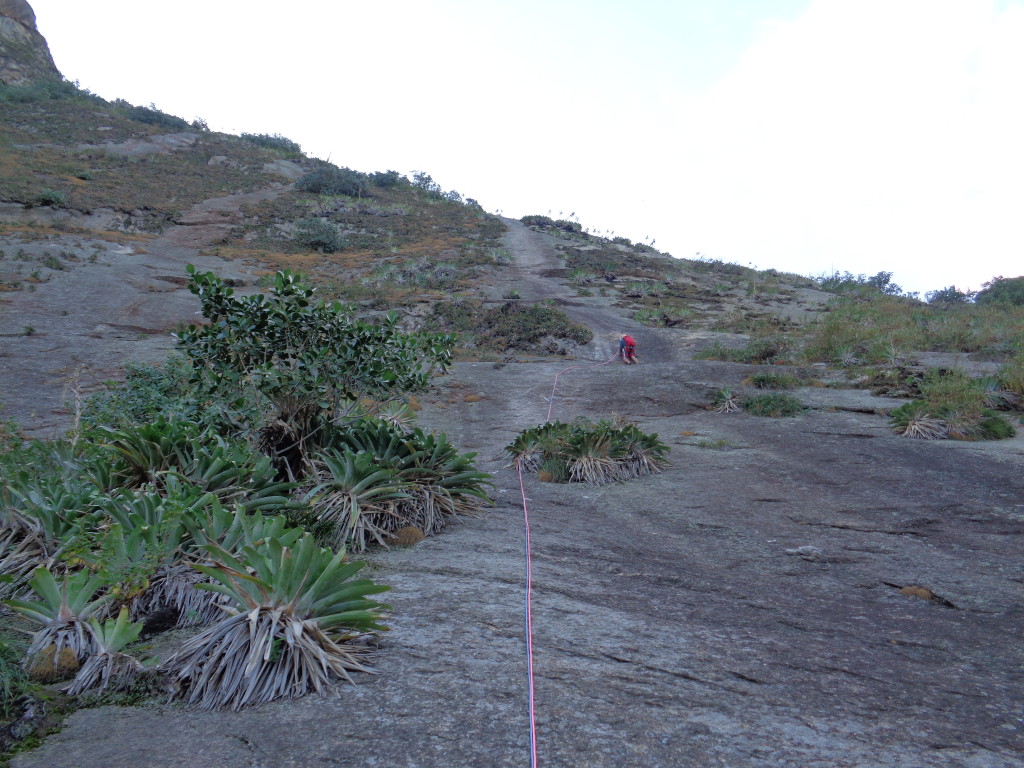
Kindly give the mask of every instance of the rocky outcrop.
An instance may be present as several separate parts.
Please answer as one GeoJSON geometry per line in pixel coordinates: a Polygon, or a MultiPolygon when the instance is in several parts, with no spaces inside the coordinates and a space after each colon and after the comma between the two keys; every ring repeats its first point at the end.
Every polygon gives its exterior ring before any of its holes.
{"type": "Polygon", "coordinates": [[[37,31],[34,11],[26,0],[0,0],[0,83],[8,85],[23,85],[34,80],[61,76],[54,63],[45,38],[37,31]]]}

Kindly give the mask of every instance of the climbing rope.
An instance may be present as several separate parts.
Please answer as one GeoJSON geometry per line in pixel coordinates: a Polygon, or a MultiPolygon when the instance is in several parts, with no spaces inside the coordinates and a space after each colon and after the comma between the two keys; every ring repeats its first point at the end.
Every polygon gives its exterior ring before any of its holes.
{"type": "MultiPolygon", "coordinates": [[[[532,609],[532,556],[528,501],[526,495],[521,462],[517,459],[516,464],[522,500],[524,518],[526,571],[525,626],[526,638],[530,737],[530,768],[537,768],[537,751],[533,646],[532,609]]],[[[550,422],[559,377],[568,371],[600,367],[608,364],[620,356],[618,352],[604,362],[590,365],[568,367],[560,371],[555,375],[546,422],[550,422]]]]}

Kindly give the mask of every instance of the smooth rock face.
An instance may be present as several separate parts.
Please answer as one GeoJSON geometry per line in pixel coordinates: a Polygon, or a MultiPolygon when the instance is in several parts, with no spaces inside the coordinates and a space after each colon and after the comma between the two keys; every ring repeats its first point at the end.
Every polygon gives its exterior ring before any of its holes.
{"type": "Polygon", "coordinates": [[[61,76],[54,63],[45,38],[37,31],[34,11],[25,0],[0,0],[0,83],[17,86],[43,78],[61,76]]]}

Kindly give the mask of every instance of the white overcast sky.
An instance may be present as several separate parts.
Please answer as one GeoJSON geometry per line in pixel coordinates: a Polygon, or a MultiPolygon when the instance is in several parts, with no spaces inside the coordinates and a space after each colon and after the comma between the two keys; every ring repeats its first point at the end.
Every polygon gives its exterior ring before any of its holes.
{"type": "Polygon", "coordinates": [[[306,152],[358,170],[428,171],[438,183],[508,215],[576,213],[585,227],[641,240],[653,237],[661,250],[813,275],[838,270],[872,274],[885,269],[906,289],[977,288],[992,277],[1024,274],[1024,0],[317,0],[177,0],[173,3],[132,0],[30,0],[61,72],[99,95],[157,107],[188,119],[202,117],[214,130],[281,134],[301,144],[306,152]]]}

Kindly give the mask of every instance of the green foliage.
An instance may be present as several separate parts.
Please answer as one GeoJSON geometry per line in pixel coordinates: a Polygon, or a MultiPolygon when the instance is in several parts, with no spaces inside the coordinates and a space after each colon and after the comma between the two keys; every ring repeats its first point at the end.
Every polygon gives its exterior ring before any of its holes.
{"type": "Polygon", "coordinates": [[[28,687],[28,680],[20,663],[25,647],[18,637],[3,632],[0,636],[0,717],[5,718],[12,716],[15,703],[26,691],[28,687]]]}
{"type": "Polygon", "coordinates": [[[206,425],[219,425],[217,415],[225,404],[201,399],[202,392],[191,382],[192,367],[181,354],[171,354],[162,365],[152,365],[129,362],[125,365],[126,377],[124,383],[110,383],[106,389],[90,396],[83,406],[81,418],[83,431],[99,425],[115,428],[154,421],[158,417],[177,417],[184,421],[199,421],[206,425]]]}
{"type": "Polygon", "coordinates": [[[267,134],[241,133],[240,138],[264,148],[278,151],[288,156],[302,156],[301,147],[298,143],[291,140],[279,134],[267,134]]]}
{"type": "Polygon", "coordinates": [[[835,362],[847,355],[864,363],[887,363],[892,350],[923,350],[968,352],[987,351],[996,355],[1013,354],[1024,345],[1024,308],[1003,304],[979,304],[929,305],[901,298],[876,294],[866,298],[850,297],[834,300],[820,319],[806,326],[804,355],[807,360],[835,362]]]}
{"type": "Polygon", "coordinates": [[[151,104],[147,107],[143,106],[135,106],[121,99],[114,102],[124,116],[131,120],[164,129],[175,130],[186,130],[191,127],[187,120],[164,112],[158,109],[155,104],[151,104]]]}
{"type": "Polygon", "coordinates": [[[761,372],[751,375],[748,380],[750,384],[756,388],[761,389],[779,390],[780,389],[791,389],[800,385],[800,380],[796,377],[790,374],[776,372],[761,372]]]}
{"type": "Polygon", "coordinates": [[[408,180],[398,172],[393,170],[389,170],[385,172],[374,172],[369,175],[369,182],[373,185],[380,188],[395,188],[408,180]]]}
{"type": "Polygon", "coordinates": [[[61,191],[50,189],[44,189],[32,201],[35,206],[48,206],[56,208],[63,208],[67,207],[67,197],[65,193],[61,191]]]}
{"type": "Polygon", "coordinates": [[[270,423],[261,429],[263,449],[277,461],[276,465],[295,476],[301,473],[309,436],[327,422],[342,415],[342,405],[368,396],[381,401],[409,392],[426,390],[435,371],[444,370],[451,362],[452,339],[446,335],[400,333],[397,315],[388,315],[379,326],[354,320],[350,309],[338,303],[327,304],[314,299],[314,290],[289,271],[279,272],[269,295],[235,297],[232,290],[211,273],[199,273],[189,266],[190,288],[202,301],[202,310],[210,325],[190,328],[179,335],[180,348],[193,365],[195,378],[223,399],[231,400],[256,391],[269,405],[270,423]]]}
{"type": "Polygon", "coordinates": [[[1020,307],[1024,305],[1024,276],[1012,278],[1007,278],[999,276],[983,285],[983,289],[976,294],[976,302],[981,305],[1004,305],[1020,307]]]}
{"type": "Polygon", "coordinates": [[[790,395],[775,392],[749,396],[743,399],[742,404],[743,409],[756,416],[779,418],[780,417],[793,417],[805,411],[806,407],[798,400],[790,395]]]}
{"type": "Polygon", "coordinates": [[[693,358],[698,360],[707,359],[759,364],[778,364],[790,362],[793,351],[794,339],[779,335],[775,335],[751,339],[743,348],[737,349],[725,347],[717,342],[695,353],[693,358]]]}
{"type": "Polygon", "coordinates": [[[994,389],[991,381],[971,377],[961,369],[948,370],[933,369],[926,372],[919,386],[920,398],[893,410],[890,415],[890,426],[898,433],[907,437],[925,439],[991,440],[1012,437],[1015,433],[1013,426],[991,408],[991,404],[1009,408],[1019,403],[1012,393],[994,389]]]}
{"type": "Polygon", "coordinates": [[[144,669],[139,662],[121,652],[127,645],[137,640],[142,629],[142,623],[129,622],[127,607],[122,606],[117,617],[101,623],[94,618],[88,619],[94,645],[88,658],[78,671],[72,683],[64,689],[65,693],[76,696],[88,691],[125,690],[131,687],[134,679],[144,669]]]}
{"type": "Polygon", "coordinates": [[[347,168],[340,168],[333,166],[323,166],[307,173],[296,182],[296,189],[305,192],[317,194],[361,196],[367,188],[370,180],[367,175],[347,168]]]}
{"type": "Polygon", "coordinates": [[[586,420],[581,419],[569,424],[557,421],[524,430],[504,448],[506,454],[525,471],[545,470],[552,480],[559,481],[564,474],[568,482],[586,482],[594,484],[622,481],[660,472],[662,467],[667,466],[668,447],[658,439],[658,434],[645,434],[632,424],[618,426],[604,421],[593,424],[586,420]]]}
{"type": "Polygon", "coordinates": [[[1010,358],[1000,369],[998,373],[998,382],[1004,389],[1013,393],[1019,398],[1024,398],[1024,350],[1010,358]]]}
{"type": "Polygon", "coordinates": [[[953,286],[949,286],[939,290],[930,291],[925,294],[927,302],[934,305],[948,305],[969,304],[974,298],[977,292],[962,291],[953,286]]]}
{"type": "Polygon", "coordinates": [[[724,414],[738,412],[743,409],[739,398],[735,392],[730,388],[722,388],[713,394],[710,407],[713,411],[724,414]]]}
{"type": "Polygon", "coordinates": [[[438,532],[454,517],[474,512],[489,501],[485,488],[491,484],[489,474],[476,470],[473,463],[476,453],[460,454],[444,435],[429,435],[416,428],[406,433],[393,425],[374,419],[364,419],[342,427],[326,428],[316,437],[323,449],[316,459],[315,484],[304,497],[320,521],[335,525],[333,542],[361,552],[371,543],[385,544],[388,535],[404,527],[415,526],[428,535],[438,532]]]}
{"type": "Polygon", "coordinates": [[[280,698],[300,696],[311,690],[319,692],[335,678],[350,680],[349,671],[366,669],[358,660],[359,652],[345,643],[359,636],[385,629],[379,622],[386,607],[368,597],[389,589],[367,579],[352,579],[365,564],[347,561],[343,551],[336,554],[318,546],[308,533],[289,547],[272,538],[243,548],[237,556],[213,544],[205,548],[213,565],[196,567],[212,580],[201,587],[222,594],[228,601],[229,615],[191,639],[166,665],[180,698],[203,709],[229,707],[235,710],[280,698]]]}
{"type": "Polygon", "coordinates": [[[339,231],[336,225],[326,219],[318,217],[308,217],[302,219],[296,224],[294,238],[296,243],[303,247],[325,253],[334,253],[345,248],[345,239],[339,231]]]}
{"type": "Polygon", "coordinates": [[[542,215],[526,215],[521,218],[520,221],[527,226],[554,226],[554,220],[550,217],[542,215]]]}
{"type": "Polygon", "coordinates": [[[827,291],[843,294],[858,294],[862,295],[879,294],[891,296],[904,296],[903,288],[891,281],[893,273],[883,271],[869,277],[862,274],[856,275],[846,272],[841,274],[837,271],[832,274],[819,277],[817,281],[820,288],[827,291]]]}
{"type": "Polygon", "coordinates": [[[48,101],[73,101],[85,103],[105,104],[104,100],[85,89],[81,89],[77,82],[68,81],[57,77],[39,79],[19,86],[4,84],[0,84],[0,102],[5,102],[17,104],[27,104],[48,101]]]}
{"type": "Polygon", "coordinates": [[[33,601],[11,599],[3,602],[11,609],[25,618],[42,625],[42,629],[36,632],[26,652],[26,656],[30,661],[53,645],[49,658],[55,663],[65,648],[70,650],[79,663],[85,660],[91,651],[92,641],[87,620],[108,600],[106,596],[96,597],[103,585],[103,579],[86,571],[79,571],[58,581],[45,567],[38,567],[29,583],[32,589],[40,599],[33,601]]]}
{"type": "Polygon", "coordinates": [[[556,343],[553,349],[539,348],[539,342],[546,337],[567,340],[579,345],[588,344],[594,336],[588,328],[573,321],[562,311],[545,304],[526,305],[519,302],[510,301],[497,308],[485,309],[480,301],[457,300],[450,302],[439,302],[434,305],[432,314],[425,322],[425,328],[462,333],[478,347],[503,351],[513,349],[534,352],[556,352],[560,349],[556,343]]]}

